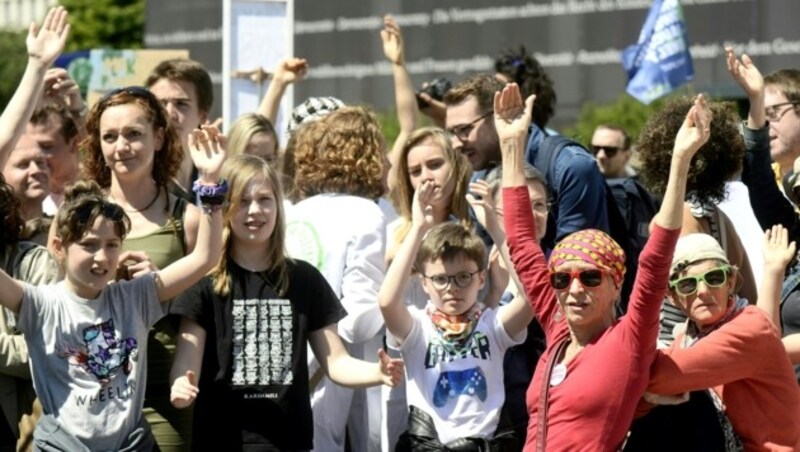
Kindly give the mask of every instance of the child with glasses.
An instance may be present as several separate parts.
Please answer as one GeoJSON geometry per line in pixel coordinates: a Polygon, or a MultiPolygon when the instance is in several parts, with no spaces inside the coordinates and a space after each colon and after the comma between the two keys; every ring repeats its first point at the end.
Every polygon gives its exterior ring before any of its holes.
{"type": "MultiPolygon", "coordinates": [[[[740,276],[717,241],[709,235],[698,233],[684,236],[678,242],[670,269],[669,300],[689,317],[684,329],[670,348],[659,352],[651,368],[650,382],[645,400],[657,403],[673,403],[668,396],[678,395],[691,391],[706,390],[719,408],[724,406],[722,423],[726,444],[742,444],[745,450],[800,450],[800,398],[794,373],[775,323],[762,308],[748,305],[747,301],[737,295],[740,276]]],[[[779,226],[766,231],[764,242],[764,276],[759,294],[759,306],[777,305],[784,268],[794,256],[794,245],[788,246],[787,231],[779,226]]]]}
{"type": "Polygon", "coordinates": [[[166,314],[166,301],[178,295],[202,277],[218,259],[221,247],[222,217],[219,204],[227,186],[218,182],[224,152],[210,145],[202,150],[193,148],[192,158],[200,173],[197,184],[203,211],[199,227],[197,244],[192,252],[158,272],[137,271],[132,280],[114,281],[120,263],[134,254],[122,252],[122,243],[131,226],[131,220],[119,205],[106,200],[101,187],[94,181],[80,181],[66,190],[64,203],[56,216],[53,246],[57,258],[65,270],[65,280],[56,284],[35,287],[12,278],[0,270],[0,304],[17,315],[17,326],[24,334],[30,357],[33,382],[44,412],[34,431],[34,448],[44,450],[151,450],[154,439],[141,415],[146,383],[147,337],[150,327],[166,314]]]}
{"type": "Polygon", "coordinates": [[[499,414],[504,402],[503,363],[505,350],[525,339],[525,330],[534,315],[522,297],[498,309],[484,308],[478,302],[478,292],[485,283],[485,244],[469,227],[462,224],[449,222],[436,225],[431,202],[435,195],[435,184],[428,180],[422,182],[414,194],[411,226],[388,271],[378,297],[382,313],[393,342],[401,351],[407,371],[407,397],[409,408],[409,432],[401,436],[395,451],[418,450],[425,447],[439,448],[467,444],[489,444],[502,450],[506,440],[512,440],[513,431],[498,432],[499,414]],[[431,299],[424,309],[409,307],[403,302],[403,294],[412,266],[420,276],[423,289],[431,299]]]}

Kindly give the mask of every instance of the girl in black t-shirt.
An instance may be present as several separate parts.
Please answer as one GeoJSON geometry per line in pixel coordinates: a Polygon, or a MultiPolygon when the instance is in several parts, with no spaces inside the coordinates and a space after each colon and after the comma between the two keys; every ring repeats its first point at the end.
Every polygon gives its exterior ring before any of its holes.
{"type": "Polygon", "coordinates": [[[370,363],[350,357],[337,334],[336,323],[345,313],[337,298],[319,271],[306,262],[288,259],[284,254],[284,204],[276,174],[263,159],[249,155],[239,155],[227,161],[222,174],[230,186],[225,212],[224,255],[212,272],[174,302],[172,311],[182,316],[177,352],[171,375],[171,403],[179,408],[186,408],[196,401],[194,411],[193,444],[195,449],[206,449],[214,445],[224,446],[226,450],[309,450],[314,447],[307,361],[307,342],[329,377],[336,383],[352,387],[363,387],[381,384],[396,385],[403,376],[403,361],[390,359],[379,349],[380,363],[370,363]]]}

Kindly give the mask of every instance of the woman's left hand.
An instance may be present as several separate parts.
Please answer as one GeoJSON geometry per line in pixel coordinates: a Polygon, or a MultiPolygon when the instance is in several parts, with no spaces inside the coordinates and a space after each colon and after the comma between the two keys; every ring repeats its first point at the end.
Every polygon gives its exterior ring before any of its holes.
{"type": "Polygon", "coordinates": [[[516,83],[510,83],[505,86],[501,92],[496,92],[494,99],[494,118],[495,126],[500,142],[510,139],[518,139],[527,135],[529,124],[530,126],[533,105],[535,100],[535,96],[531,95],[523,102],[519,88],[516,83]]]}
{"type": "Polygon", "coordinates": [[[499,223],[493,200],[491,196],[491,190],[488,183],[484,180],[479,179],[469,184],[469,192],[466,196],[468,203],[472,206],[478,221],[490,234],[494,240],[495,232],[501,232],[502,230],[499,223]]]}
{"type": "Polygon", "coordinates": [[[765,231],[763,242],[762,251],[764,259],[764,268],[783,273],[787,265],[791,262],[795,255],[796,249],[795,242],[789,242],[788,237],[788,230],[781,225],[774,225],[772,228],[765,231]]]}
{"type": "Polygon", "coordinates": [[[380,362],[380,370],[382,377],[383,383],[388,386],[394,387],[400,384],[404,377],[404,363],[402,359],[396,358],[392,358],[382,349],[378,349],[378,354],[380,362]]]}
{"type": "Polygon", "coordinates": [[[218,128],[212,125],[203,125],[193,131],[189,136],[188,142],[192,159],[194,164],[198,171],[201,182],[208,184],[215,184],[219,182],[220,175],[222,167],[227,155],[226,147],[227,145],[225,136],[219,132],[218,128]]]}
{"type": "Polygon", "coordinates": [[[696,98],[675,138],[673,152],[673,156],[677,158],[686,159],[690,160],[697,152],[708,140],[710,136],[710,129],[712,121],[712,113],[703,94],[699,94],[696,98]]]}

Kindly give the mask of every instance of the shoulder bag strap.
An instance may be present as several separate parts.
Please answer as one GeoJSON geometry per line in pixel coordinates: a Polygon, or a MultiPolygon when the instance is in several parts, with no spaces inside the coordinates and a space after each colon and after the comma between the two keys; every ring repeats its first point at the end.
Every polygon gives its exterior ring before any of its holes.
{"type": "Polygon", "coordinates": [[[538,415],[537,435],[536,452],[545,452],[546,448],[547,418],[549,389],[552,370],[568,343],[568,337],[561,340],[554,348],[548,359],[548,361],[542,381],[540,391],[538,415]]]}

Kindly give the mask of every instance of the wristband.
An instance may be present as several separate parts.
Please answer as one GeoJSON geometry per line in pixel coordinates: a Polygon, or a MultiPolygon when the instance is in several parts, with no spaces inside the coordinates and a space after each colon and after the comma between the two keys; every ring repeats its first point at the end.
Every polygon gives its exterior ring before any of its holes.
{"type": "Polygon", "coordinates": [[[193,184],[192,190],[200,197],[205,197],[224,198],[228,191],[228,185],[227,180],[221,179],[219,183],[215,185],[209,185],[201,184],[199,180],[196,180],[193,184]]]}

